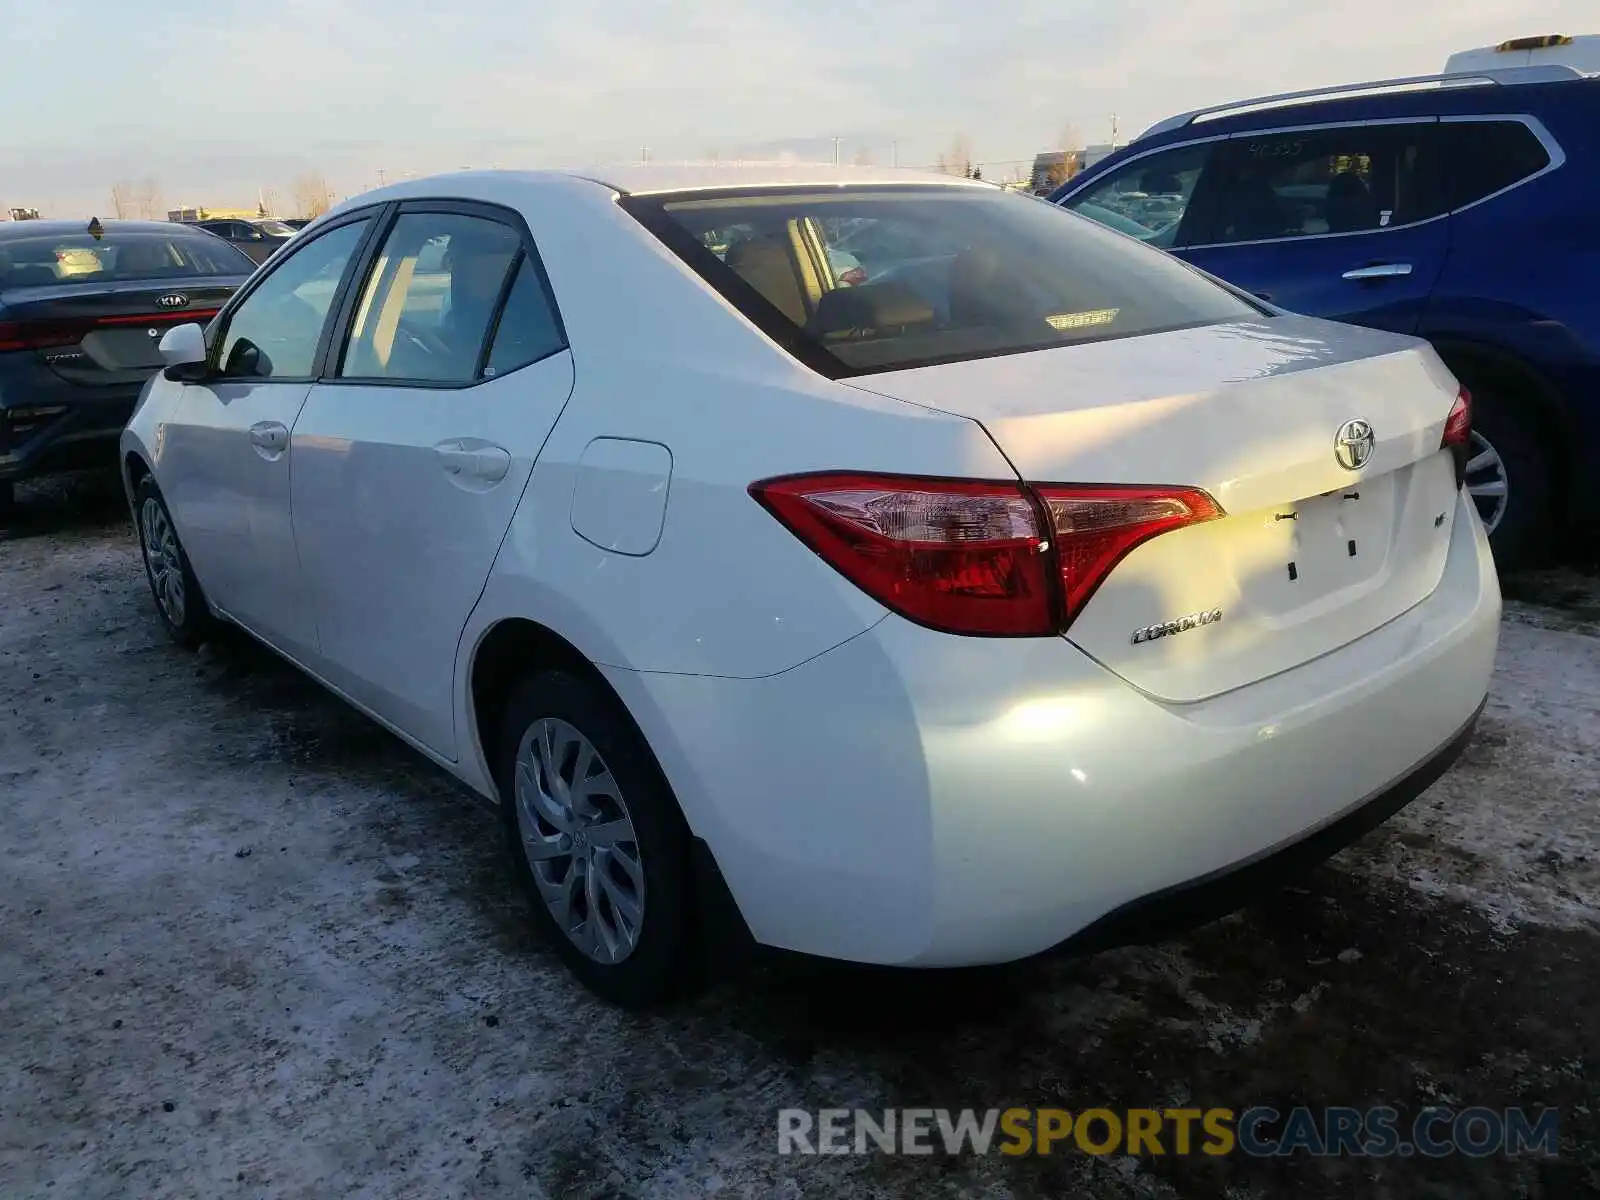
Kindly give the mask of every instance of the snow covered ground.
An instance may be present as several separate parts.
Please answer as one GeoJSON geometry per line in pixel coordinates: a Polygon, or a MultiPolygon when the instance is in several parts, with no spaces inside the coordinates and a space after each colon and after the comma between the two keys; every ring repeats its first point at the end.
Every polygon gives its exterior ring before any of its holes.
{"type": "Polygon", "coordinates": [[[79,484],[39,494],[0,549],[0,1197],[98,1197],[797,1196],[1574,1196],[1600,1188],[1600,1009],[1592,1000],[1600,952],[1600,577],[1571,569],[1521,583],[1508,610],[1492,699],[1473,750],[1415,805],[1296,888],[1178,942],[1079,960],[932,977],[780,963],[661,1016],[627,1016],[590,1001],[532,938],[500,855],[495,821],[428,763],[267,656],[237,648],[186,656],[160,635],[114,485],[79,484]],[[1201,1104],[1519,1104],[1562,1107],[1561,1160],[1197,1161],[1193,1159],[779,1157],[775,1110],[846,1106],[1164,1105],[1201,1104]]]}

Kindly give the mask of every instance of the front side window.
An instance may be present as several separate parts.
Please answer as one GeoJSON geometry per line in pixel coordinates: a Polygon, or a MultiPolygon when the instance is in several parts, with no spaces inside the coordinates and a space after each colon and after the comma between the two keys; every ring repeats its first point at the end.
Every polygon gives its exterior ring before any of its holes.
{"type": "Polygon", "coordinates": [[[1176,147],[1128,163],[1063,201],[1063,206],[1113,229],[1165,250],[1181,245],[1178,234],[1200,179],[1211,158],[1215,142],[1176,147]]]}
{"type": "Polygon", "coordinates": [[[810,366],[833,377],[1047,348],[1257,316],[1258,311],[1177,261],[1036,199],[982,186],[863,186],[820,189],[762,189],[632,197],[623,205],[725,297],[810,366]],[[742,236],[723,240],[735,228],[742,236]]]}
{"type": "Polygon", "coordinates": [[[478,380],[484,346],[509,272],[521,253],[521,237],[512,227],[484,218],[452,213],[410,213],[399,216],[374,263],[359,302],[339,373],[340,377],[462,384],[478,380]]]}
{"type": "Polygon", "coordinates": [[[259,379],[301,379],[311,377],[321,337],[339,284],[367,229],[368,220],[361,220],[337,227],[294,249],[286,248],[272,271],[229,317],[223,338],[220,359],[222,373],[225,377],[259,379]]]}
{"type": "Polygon", "coordinates": [[[1196,233],[1193,244],[1219,244],[1334,234],[1364,233],[1408,224],[1444,211],[1423,167],[1424,148],[1432,123],[1409,123],[1394,125],[1359,125],[1331,129],[1238,136],[1225,142],[1218,154],[1207,228],[1196,233]]]}

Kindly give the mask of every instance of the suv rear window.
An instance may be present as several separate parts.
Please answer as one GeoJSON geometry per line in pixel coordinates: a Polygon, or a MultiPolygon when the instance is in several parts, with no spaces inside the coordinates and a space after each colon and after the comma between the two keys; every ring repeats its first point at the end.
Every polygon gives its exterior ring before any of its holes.
{"type": "Polygon", "coordinates": [[[233,247],[217,239],[184,232],[169,235],[162,233],[109,231],[99,240],[86,233],[15,238],[0,242],[0,288],[40,286],[80,282],[87,284],[198,276],[250,275],[256,265],[233,247]]]}
{"type": "Polygon", "coordinates": [[[832,377],[1000,355],[1256,317],[1261,311],[1177,261],[1042,201],[981,186],[864,185],[855,187],[751,189],[629,197],[622,204],[703,278],[803,362],[832,377]]]}

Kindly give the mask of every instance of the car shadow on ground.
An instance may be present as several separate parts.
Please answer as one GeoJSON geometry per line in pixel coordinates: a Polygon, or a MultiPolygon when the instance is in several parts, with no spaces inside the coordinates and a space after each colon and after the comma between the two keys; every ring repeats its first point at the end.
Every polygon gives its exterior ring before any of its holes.
{"type": "Polygon", "coordinates": [[[18,485],[14,504],[9,511],[0,511],[0,542],[45,536],[99,533],[118,525],[132,526],[128,505],[119,476],[114,468],[55,476],[18,485]]]}

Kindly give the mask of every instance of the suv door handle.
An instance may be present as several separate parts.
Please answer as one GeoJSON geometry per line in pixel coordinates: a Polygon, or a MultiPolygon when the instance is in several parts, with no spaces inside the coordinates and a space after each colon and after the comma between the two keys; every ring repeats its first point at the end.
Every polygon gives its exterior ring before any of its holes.
{"type": "Polygon", "coordinates": [[[265,457],[275,458],[288,448],[289,440],[289,430],[280,422],[262,421],[251,426],[249,430],[250,443],[265,457]]]}
{"type": "Polygon", "coordinates": [[[492,483],[501,481],[508,473],[512,460],[510,452],[499,446],[476,439],[451,439],[435,445],[434,451],[445,471],[452,476],[466,476],[492,483]]]}
{"type": "Polygon", "coordinates": [[[1409,263],[1383,263],[1365,266],[1346,271],[1342,276],[1343,280],[1357,281],[1409,276],[1413,270],[1413,265],[1409,263]]]}

